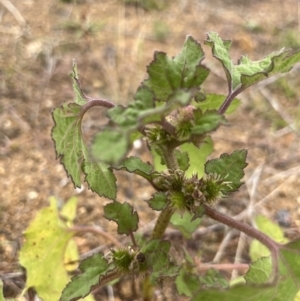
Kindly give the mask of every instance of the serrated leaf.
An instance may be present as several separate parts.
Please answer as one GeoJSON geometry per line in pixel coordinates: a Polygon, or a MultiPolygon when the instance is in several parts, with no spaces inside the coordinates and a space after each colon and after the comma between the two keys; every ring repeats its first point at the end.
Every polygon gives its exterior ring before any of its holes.
{"type": "MultiPolygon", "coordinates": [[[[282,244],[287,243],[288,241],[279,225],[275,223],[266,217],[261,215],[259,215],[255,217],[254,221],[256,225],[257,228],[262,232],[267,235],[275,241],[282,244]]],[[[264,256],[269,256],[270,252],[269,249],[262,244],[258,241],[254,239],[251,243],[249,253],[250,256],[252,261],[258,260],[260,258],[264,256]]]]}
{"type": "Polygon", "coordinates": [[[194,109],[194,121],[195,125],[192,127],[191,134],[194,135],[201,135],[212,132],[213,131],[217,129],[220,124],[225,122],[225,118],[216,111],[206,111],[204,114],[200,109],[196,109],[195,111],[194,109]]]}
{"type": "Polygon", "coordinates": [[[201,290],[192,299],[192,301],[209,301],[213,300],[232,301],[241,301],[241,295],[243,301],[293,301],[300,287],[300,240],[288,244],[280,249],[280,253],[279,272],[280,270],[279,281],[275,284],[266,286],[266,285],[259,286],[251,284],[237,285],[227,290],[223,290],[219,291],[215,290],[201,290]]]}
{"type": "Polygon", "coordinates": [[[121,203],[114,201],[113,203],[107,204],[104,208],[104,213],[105,213],[104,217],[109,220],[112,220],[116,222],[118,226],[118,230],[117,230],[119,234],[124,234],[128,235],[133,232],[135,232],[138,228],[138,224],[139,220],[138,215],[136,211],[133,211],[133,207],[127,203],[121,203]]]}
{"type": "Polygon", "coordinates": [[[73,63],[73,67],[72,72],[70,75],[72,77],[73,81],[73,88],[75,95],[74,102],[79,105],[83,105],[86,103],[86,99],[83,96],[79,85],[77,80],[79,79],[76,62],[74,59],[73,63]]]}
{"type": "Polygon", "coordinates": [[[217,159],[213,159],[209,161],[205,164],[205,174],[216,174],[221,176],[225,181],[230,183],[230,185],[223,187],[225,188],[221,191],[225,194],[227,194],[238,189],[242,183],[241,180],[244,175],[244,169],[247,165],[246,160],[247,154],[247,150],[238,150],[229,155],[227,154],[223,154],[217,159]]]}
{"type": "MultiPolygon", "coordinates": [[[[185,173],[186,177],[190,177],[194,174],[197,174],[200,179],[204,174],[204,166],[208,156],[212,153],[213,149],[213,143],[211,137],[206,137],[208,138],[205,138],[203,143],[199,148],[194,145],[191,143],[186,143],[180,146],[180,150],[187,153],[189,157],[189,167],[185,173]]],[[[157,167],[156,164],[155,167],[157,167]]]]}
{"type": "Polygon", "coordinates": [[[272,261],[270,256],[268,257],[262,257],[258,259],[258,260],[251,264],[247,273],[244,277],[247,283],[257,284],[261,284],[265,283],[269,280],[272,270],[272,261]]]}
{"type": "Polygon", "coordinates": [[[200,44],[190,36],[188,36],[181,51],[176,57],[172,59],[162,52],[155,52],[154,59],[152,63],[148,66],[147,71],[150,77],[143,83],[154,91],[157,101],[168,101],[169,96],[178,89],[187,88],[195,88],[200,86],[209,74],[209,70],[200,63],[205,58],[200,44]]]}
{"type": "Polygon", "coordinates": [[[156,192],[158,193],[153,194],[152,198],[147,201],[148,204],[150,208],[152,208],[154,210],[160,211],[165,207],[168,202],[168,200],[165,194],[166,193],[160,192],[156,192]]]}
{"type": "Polygon", "coordinates": [[[300,50],[295,51],[283,49],[279,51],[270,54],[260,61],[252,61],[246,56],[241,57],[237,65],[234,64],[231,59],[229,53],[231,42],[227,41],[221,39],[218,34],[214,32],[210,32],[207,36],[206,44],[212,47],[212,53],[223,65],[229,86],[229,91],[231,92],[237,90],[241,91],[250,86],[264,79],[268,76],[281,72],[281,73],[289,71],[296,63],[300,61],[300,50]]]}
{"type": "MultiPolygon", "coordinates": [[[[225,100],[226,98],[226,96],[217,94],[207,94],[204,96],[206,96],[205,100],[197,103],[193,104],[196,108],[200,108],[204,114],[207,110],[218,110],[225,100]]],[[[240,104],[241,103],[239,99],[236,98],[235,97],[226,111],[226,114],[230,114],[234,112],[240,104]]]]}
{"type": "Polygon", "coordinates": [[[63,225],[59,218],[55,200],[51,199],[51,204],[50,206],[39,211],[34,219],[24,233],[26,240],[19,254],[19,258],[20,264],[27,270],[27,278],[26,287],[27,289],[31,287],[35,288],[39,297],[46,301],[58,300],[63,289],[69,280],[64,264],[64,258],[65,250],[70,240],[74,234],[74,232],[69,231],[67,227],[63,225]]]}
{"type": "Polygon", "coordinates": [[[191,234],[198,228],[201,223],[201,219],[199,218],[193,219],[193,215],[189,212],[185,212],[182,214],[178,212],[175,212],[172,216],[170,221],[172,225],[176,228],[180,230],[184,237],[187,239],[191,238],[191,234]]]}
{"type": "Polygon", "coordinates": [[[136,157],[129,157],[124,160],[121,165],[114,169],[119,170],[123,169],[131,173],[134,173],[143,177],[148,180],[151,180],[152,178],[151,173],[152,175],[154,167],[148,162],[147,163],[142,161],[140,158],[136,157]]]}
{"type": "Polygon", "coordinates": [[[52,130],[52,136],[55,142],[55,145],[57,156],[66,169],[68,176],[70,176],[75,186],[80,188],[81,184],[80,174],[82,169],[86,175],[86,179],[91,189],[100,195],[112,199],[116,199],[116,179],[111,170],[108,169],[107,166],[101,163],[92,162],[89,157],[86,145],[81,133],[81,107],[77,104],[64,104],[53,111],[53,118],[55,122],[55,125],[52,130]]]}
{"type": "Polygon", "coordinates": [[[74,276],[68,284],[63,291],[61,296],[60,301],[73,301],[77,300],[86,296],[90,293],[94,286],[98,285],[102,278],[108,271],[112,269],[109,265],[107,261],[102,253],[97,253],[92,256],[87,258],[80,263],[79,269],[84,273],[74,276]]]}

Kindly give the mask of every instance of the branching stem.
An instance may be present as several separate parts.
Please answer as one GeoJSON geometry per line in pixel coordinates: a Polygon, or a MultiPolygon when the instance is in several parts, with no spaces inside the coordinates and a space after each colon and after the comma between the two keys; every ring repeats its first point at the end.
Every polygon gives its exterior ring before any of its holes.
{"type": "Polygon", "coordinates": [[[228,226],[236,229],[240,231],[257,240],[266,246],[270,250],[272,258],[274,276],[278,275],[278,259],[279,255],[280,245],[263,233],[247,224],[236,220],[228,216],[221,213],[206,205],[204,205],[205,210],[205,214],[211,218],[228,226]]]}

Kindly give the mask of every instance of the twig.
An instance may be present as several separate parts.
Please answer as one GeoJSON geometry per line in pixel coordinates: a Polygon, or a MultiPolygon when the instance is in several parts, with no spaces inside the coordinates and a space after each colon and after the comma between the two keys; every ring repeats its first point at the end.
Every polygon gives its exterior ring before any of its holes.
{"type": "Polygon", "coordinates": [[[1,4],[12,14],[19,24],[20,26],[25,27],[27,23],[26,21],[21,14],[17,8],[8,0],[0,0],[1,4]]]}
{"type": "MultiPolygon", "coordinates": [[[[235,261],[234,259],[234,264],[236,265],[240,264],[242,256],[243,251],[245,246],[246,236],[244,233],[241,233],[240,236],[236,252],[235,261]]],[[[231,277],[232,280],[236,278],[238,276],[238,272],[237,269],[233,269],[231,277]]]]}
{"type": "Polygon", "coordinates": [[[228,231],[228,227],[226,227],[226,232],[227,232],[225,236],[219,246],[218,250],[215,255],[212,261],[213,263],[217,263],[220,262],[220,261],[223,256],[225,250],[232,237],[233,231],[231,230],[228,231]]]}
{"type": "Polygon", "coordinates": [[[238,270],[243,273],[245,273],[248,271],[249,267],[249,265],[240,263],[238,264],[226,263],[228,264],[200,264],[197,266],[197,270],[200,272],[204,272],[212,268],[218,270],[229,271],[234,270],[232,269],[238,270]]]}

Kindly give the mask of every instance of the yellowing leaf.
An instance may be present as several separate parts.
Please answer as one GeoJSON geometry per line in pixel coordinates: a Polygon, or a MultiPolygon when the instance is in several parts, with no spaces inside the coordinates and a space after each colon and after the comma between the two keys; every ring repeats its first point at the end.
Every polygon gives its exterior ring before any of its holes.
{"type": "Polygon", "coordinates": [[[26,289],[33,287],[39,296],[44,301],[50,301],[59,300],[62,291],[69,281],[69,279],[64,264],[64,255],[67,246],[74,233],[69,231],[59,218],[55,199],[50,199],[50,206],[45,208],[38,212],[35,218],[25,232],[26,241],[21,250],[19,256],[20,264],[27,270],[27,276],[26,289]]]}

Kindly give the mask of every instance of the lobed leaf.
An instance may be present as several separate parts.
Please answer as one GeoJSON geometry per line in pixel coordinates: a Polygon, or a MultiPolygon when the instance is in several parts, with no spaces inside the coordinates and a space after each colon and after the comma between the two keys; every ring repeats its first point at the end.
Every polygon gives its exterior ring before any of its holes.
{"type": "Polygon", "coordinates": [[[236,190],[240,187],[242,183],[241,180],[244,175],[244,169],[247,165],[246,160],[247,154],[247,150],[238,150],[229,155],[227,154],[223,154],[217,159],[213,159],[208,161],[205,165],[205,174],[216,174],[221,176],[224,181],[229,182],[230,186],[226,186],[222,191],[223,193],[227,194],[236,190]]]}
{"type": "Polygon", "coordinates": [[[90,188],[101,196],[104,196],[111,199],[116,199],[116,179],[111,170],[109,170],[105,164],[91,161],[89,157],[87,147],[81,133],[81,106],[77,104],[72,103],[70,104],[64,104],[53,111],[53,118],[55,122],[55,125],[52,130],[52,136],[55,142],[55,145],[57,156],[66,169],[68,176],[70,176],[75,186],[80,188],[81,184],[81,180],[80,175],[82,169],[86,176],[85,180],[88,182],[90,188]]]}
{"type": "Polygon", "coordinates": [[[197,88],[201,85],[208,75],[209,71],[205,66],[201,65],[201,62],[204,58],[204,54],[200,44],[190,36],[188,36],[180,53],[176,57],[172,59],[162,52],[155,52],[154,59],[152,63],[147,67],[147,71],[149,78],[143,83],[152,90],[153,90],[157,101],[168,101],[170,95],[178,89],[186,88],[188,89],[197,88]]]}
{"type": "Polygon", "coordinates": [[[205,43],[211,47],[213,55],[222,63],[225,72],[229,87],[229,91],[232,92],[237,90],[241,91],[254,84],[264,79],[268,76],[289,71],[294,65],[300,61],[300,50],[295,51],[286,49],[280,49],[282,50],[270,54],[261,60],[257,61],[252,61],[246,56],[242,56],[237,65],[232,62],[229,52],[231,44],[231,41],[222,40],[216,32],[210,32],[207,36],[205,43]]]}
{"type": "Polygon", "coordinates": [[[118,233],[120,234],[124,234],[128,235],[133,232],[135,232],[138,228],[138,224],[139,220],[138,215],[136,211],[134,213],[133,208],[133,207],[127,203],[121,203],[114,201],[115,202],[109,204],[104,207],[104,213],[105,213],[104,217],[109,220],[112,220],[116,222],[118,226],[118,233]]]}

